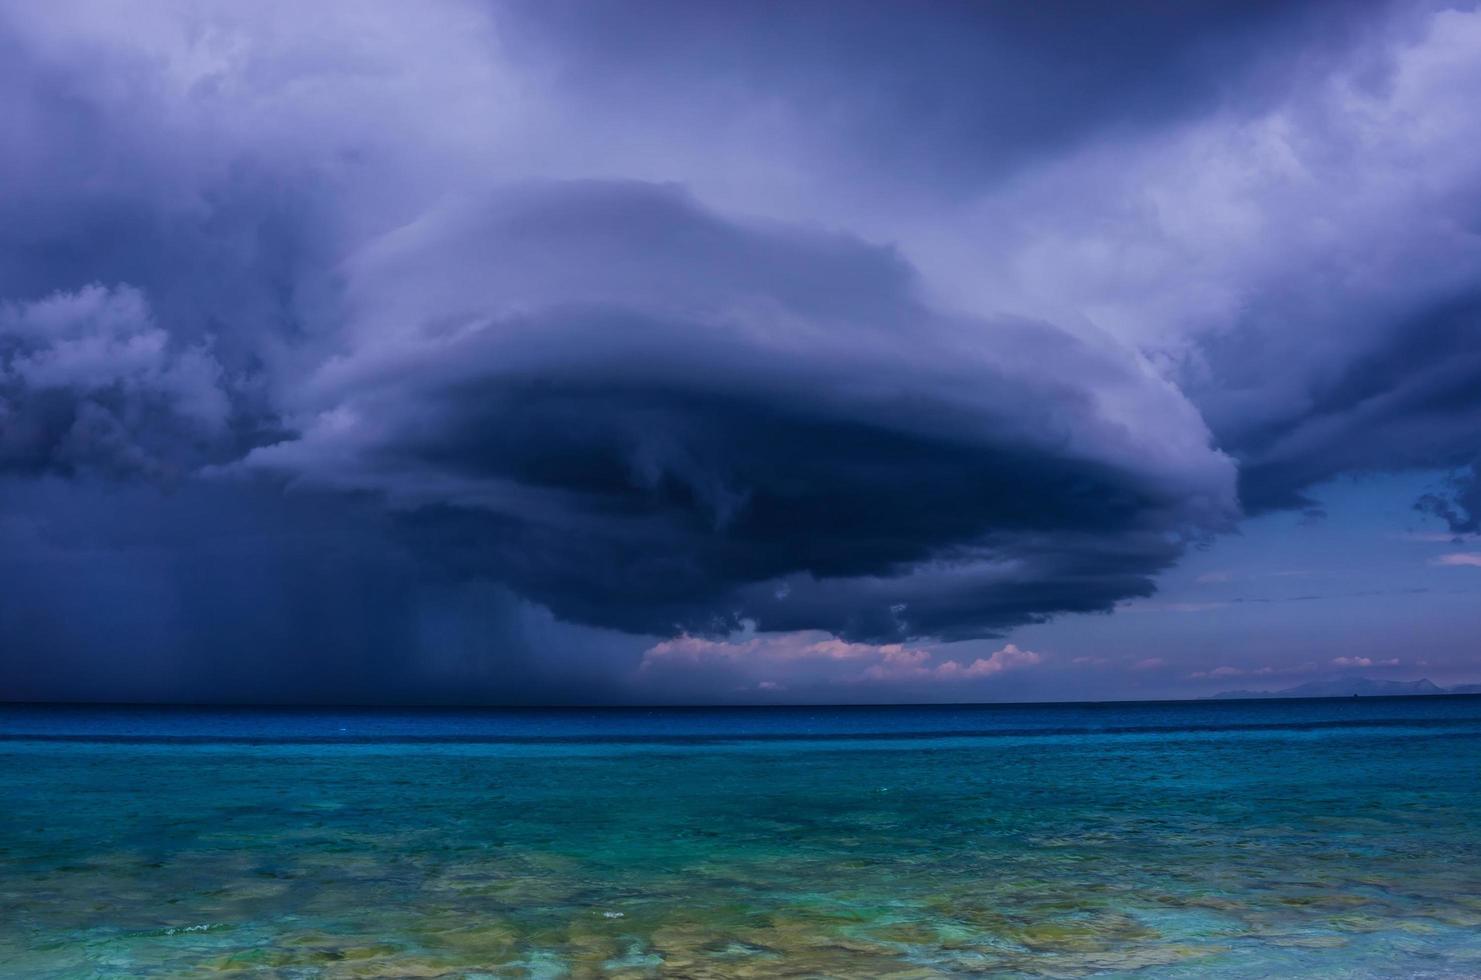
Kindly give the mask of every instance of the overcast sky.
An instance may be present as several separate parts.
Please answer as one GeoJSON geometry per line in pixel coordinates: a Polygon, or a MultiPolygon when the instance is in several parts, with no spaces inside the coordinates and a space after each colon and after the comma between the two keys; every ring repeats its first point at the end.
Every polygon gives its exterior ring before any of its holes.
{"type": "Polygon", "coordinates": [[[1469,3],[1122,3],[173,2],[0,2],[0,698],[170,701],[659,702],[998,700],[1189,696],[1347,675],[1481,682],[1481,8],[1469,3]]]}

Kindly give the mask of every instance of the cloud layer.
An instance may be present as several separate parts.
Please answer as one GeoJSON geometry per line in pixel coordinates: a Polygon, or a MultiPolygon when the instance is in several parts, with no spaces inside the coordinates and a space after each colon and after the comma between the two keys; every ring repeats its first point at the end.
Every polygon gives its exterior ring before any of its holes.
{"type": "Polygon", "coordinates": [[[1176,556],[1176,539],[1233,513],[1233,467],[1213,449],[1195,410],[1126,351],[1096,347],[1041,322],[942,315],[918,299],[914,271],[892,252],[841,235],[722,219],[674,188],[629,183],[567,183],[517,186],[435,213],[370,244],[346,264],[346,353],[327,362],[298,388],[286,419],[296,437],[253,451],[241,464],[310,487],[373,492],[407,512],[407,528],[427,541],[467,541],[451,558],[577,620],[645,633],[730,631],[749,619],[763,629],[823,629],[854,639],[990,633],[1063,608],[1106,608],[1176,556]]]}
{"type": "MultiPolygon", "coordinates": [[[[0,466],[16,527],[54,528],[78,495],[121,483],[119,521],[158,510],[139,493],[185,491],[180,518],[263,533],[263,498],[341,513],[354,552],[383,557],[396,588],[516,650],[529,616],[642,636],[654,664],[682,646],[777,633],[878,651],[875,681],[983,680],[1034,662],[1010,643],[983,657],[911,659],[912,644],[1003,636],[1017,626],[1147,596],[1192,542],[1233,529],[1242,514],[1309,506],[1309,488],[1343,474],[1419,469],[1451,474],[1417,505],[1459,534],[1477,531],[1481,416],[1481,169],[1475,165],[1481,14],[1467,5],[1211,4],[1168,11],[943,6],[930,12],[818,5],[794,11],[642,3],[619,16],[581,4],[153,4],[135,12],[79,1],[0,13],[0,114],[11,136],[0,166],[0,466]],[[475,615],[449,595],[502,595],[475,615]]],[[[346,620],[381,621],[338,571],[300,587],[346,620]]],[[[234,628],[216,597],[160,586],[194,609],[196,639],[234,628]]],[[[28,623],[16,642],[83,649],[98,642],[28,623]]],[[[408,640],[386,681],[433,653],[408,640]]],[[[699,658],[714,669],[734,662],[732,643],[699,658]]]]}

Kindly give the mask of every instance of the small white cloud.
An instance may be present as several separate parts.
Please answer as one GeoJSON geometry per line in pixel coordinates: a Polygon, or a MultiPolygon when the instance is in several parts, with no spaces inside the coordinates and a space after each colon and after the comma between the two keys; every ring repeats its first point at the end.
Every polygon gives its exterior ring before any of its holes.
{"type": "Polygon", "coordinates": [[[1188,675],[1192,679],[1218,679],[1242,676],[1250,672],[1242,668],[1230,666],[1220,666],[1210,670],[1194,672],[1188,675]]]}
{"type": "Polygon", "coordinates": [[[1471,552],[1459,552],[1439,556],[1431,560],[1431,564],[1446,567],[1481,567],[1481,553],[1471,552]]]}
{"type": "Polygon", "coordinates": [[[1023,650],[1010,643],[986,658],[978,658],[965,667],[953,660],[943,662],[935,668],[934,674],[937,679],[972,678],[980,678],[990,676],[1019,667],[1035,665],[1043,660],[1042,655],[1033,651],[1023,650]]]}
{"type": "Polygon", "coordinates": [[[1187,676],[1191,679],[1226,679],[1236,677],[1267,677],[1310,673],[1316,669],[1316,664],[1312,662],[1292,665],[1265,665],[1252,667],[1220,666],[1209,670],[1192,672],[1187,676]]]}

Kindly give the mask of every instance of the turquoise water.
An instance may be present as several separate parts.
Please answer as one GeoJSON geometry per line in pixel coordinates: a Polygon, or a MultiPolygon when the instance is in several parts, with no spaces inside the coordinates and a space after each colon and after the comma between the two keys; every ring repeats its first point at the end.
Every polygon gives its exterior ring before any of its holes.
{"type": "Polygon", "coordinates": [[[234,712],[0,709],[0,973],[6,976],[559,977],[938,977],[1481,977],[1481,697],[1344,701],[1075,706],[578,712],[234,712]]]}

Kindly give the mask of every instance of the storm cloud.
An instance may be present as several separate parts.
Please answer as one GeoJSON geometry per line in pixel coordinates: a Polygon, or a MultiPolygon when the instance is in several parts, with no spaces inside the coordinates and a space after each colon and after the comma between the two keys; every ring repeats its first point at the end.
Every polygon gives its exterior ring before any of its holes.
{"type": "Polygon", "coordinates": [[[166,694],[211,699],[215,687],[269,699],[306,662],[300,700],[360,671],[356,700],[399,688],[436,701],[472,676],[485,696],[518,700],[630,698],[643,648],[781,632],[856,645],[966,641],[1148,595],[1192,544],[1235,529],[1243,515],[1311,506],[1311,488],[1347,474],[1417,470],[1446,474],[1417,505],[1458,533],[1476,532],[1481,419],[1481,169],[1475,165],[1481,14],[1468,6],[1309,4],[892,7],[503,4],[151,4],[134,13],[77,1],[0,14],[0,110],[12,149],[0,156],[0,461],[14,573],[90,549],[107,585],[138,553],[117,528],[150,527],[161,568],[197,567],[213,552],[244,578],[157,576],[151,620],[100,632],[71,628],[90,590],[61,586],[23,615],[21,597],[0,598],[4,683],[31,696],[68,687],[44,662],[86,663],[118,635],[142,674],[102,671],[86,696],[146,697],[154,676],[179,683],[166,694]],[[319,525],[332,543],[312,561],[290,544],[319,525]],[[83,500],[112,509],[111,521],[75,523],[83,500]]]}
{"type": "Polygon", "coordinates": [[[825,629],[856,640],[931,633],[980,636],[1059,609],[1107,608],[1127,589],[1143,592],[1185,536],[1233,514],[1232,465],[1212,449],[1196,411],[1123,349],[1099,348],[1040,322],[947,317],[920,303],[911,269],[893,252],[842,236],[771,225],[746,226],[704,211],[678,189],[638,184],[522,185],[423,219],[373,244],[346,265],[347,352],[301,385],[288,418],[300,436],[250,453],[242,466],[275,473],[303,486],[375,492],[409,513],[405,521],[472,572],[497,577],[568,618],[640,632],[731,631],[749,619],[765,629],[825,629]]]}
{"type": "Polygon", "coordinates": [[[94,284],[72,293],[56,293],[41,300],[0,309],[0,468],[23,472],[75,475],[94,471],[105,476],[145,475],[161,479],[193,469],[229,434],[232,408],[219,365],[205,344],[182,348],[156,324],[141,293],[128,287],[111,290],[94,284]]]}

